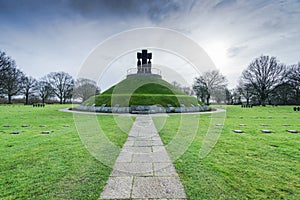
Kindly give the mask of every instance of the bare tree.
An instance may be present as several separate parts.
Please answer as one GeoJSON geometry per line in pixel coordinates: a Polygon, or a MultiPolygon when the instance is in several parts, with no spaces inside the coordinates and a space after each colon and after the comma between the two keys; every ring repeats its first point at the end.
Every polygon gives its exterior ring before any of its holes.
{"type": "Polygon", "coordinates": [[[287,104],[295,103],[295,93],[294,93],[292,85],[287,82],[283,82],[275,87],[272,93],[270,94],[269,103],[272,104],[289,105],[287,104]]]}
{"type": "Polygon", "coordinates": [[[212,94],[217,91],[224,91],[224,97],[225,95],[225,89],[228,83],[228,82],[225,76],[224,76],[217,70],[211,70],[213,71],[208,71],[203,73],[201,76],[196,78],[193,85],[193,89],[198,98],[200,98],[204,103],[206,99],[206,104],[209,105],[209,102],[212,94]]]}
{"type": "Polygon", "coordinates": [[[46,100],[53,95],[53,90],[49,82],[46,81],[45,78],[42,78],[39,82],[38,80],[37,86],[38,96],[42,99],[42,103],[45,103],[46,100]]]}
{"type": "Polygon", "coordinates": [[[194,83],[193,86],[193,90],[194,90],[197,97],[199,99],[200,99],[204,104],[207,97],[210,98],[210,96],[208,97],[209,94],[207,85],[202,78],[203,77],[198,77],[200,78],[196,78],[194,83]]]}
{"type": "Polygon", "coordinates": [[[235,88],[230,91],[231,95],[231,104],[241,104],[242,102],[242,96],[240,88],[236,87],[238,88],[235,88]]]}
{"type": "Polygon", "coordinates": [[[8,98],[8,103],[11,104],[12,102],[12,96],[19,94],[22,88],[22,83],[24,79],[24,74],[21,70],[17,68],[15,61],[9,57],[3,52],[0,52],[0,87],[1,93],[7,96],[8,98]]]}
{"type": "Polygon", "coordinates": [[[221,88],[223,89],[217,89],[213,91],[211,97],[212,95],[212,98],[215,102],[219,104],[224,103],[226,103],[226,92],[225,88],[221,88]]]}
{"type": "Polygon", "coordinates": [[[251,98],[255,93],[255,91],[252,85],[250,84],[243,83],[243,81],[240,81],[239,83],[239,87],[238,85],[237,89],[242,96],[243,97],[246,99],[246,104],[248,105],[250,104],[250,100],[251,98]]]}
{"type": "Polygon", "coordinates": [[[225,96],[227,105],[228,104],[233,104],[233,98],[231,92],[227,87],[225,90],[225,96]]]}
{"type": "Polygon", "coordinates": [[[100,89],[97,85],[95,81],[88,79],[84,78],[80,78],[76,81],[73,93],[73,98],[80,98],[82,102],[86,100],[90,97],[100,93],[101,90],[100,89]]]}
{"type": "Polygon", "coordinates": [[[35,92],[37,84],[37,83],[36,79],[32,78],[34,77],[26,76],[23,81],[23,88],[22,92],[25,96],[25,104],[28,105],[29,103],[29,99],[30,95],[31,95],[35,92]]]}
{"type": "Polygon", "coordinates": [[[296,104],[300,104],[300,61],[297,65],[293,65],[287,68],[286,73],[287,81],[290,86],[294,89],[295,93],[295,102],[296,104]]]}
{"type": "Polygon", "coordinates": [[[5,52],[0,51],[0,93],[3,94],[3,88],[5,84],[6,75],[7,75],[6,71],[10,68],[11,64],[11,60],[10,57],[8,57],[5,53],[5,52]]]}
{"type": "Polygon", "coordinates": [[[265,105],[266,101],[268,98],[269,94],[273,91],[277,84],[279,84],[282,79],[283,74],[284,70],[284,65],[278,63],[275,57],[271,57],[262,55],[258,58],[257,58],[251,63],[250,64],[247,69],[244,70],[242,74],[241,79],[244,83],[251,86],[257,94],[258,96],[260,106],[261,105],[265,105]]]}
{"type": "Polygon", "coordinates": [[[53,92],[59,100],[60,102],[60,104],[62,104],[66,103],[66,101],[72,98],[72,93],[74,85],[74,81],[72,77],[68,73],[64,72],[52,72],[45,77],[47,77],[47,81],[49,82],[53,90],[53,92]]]}

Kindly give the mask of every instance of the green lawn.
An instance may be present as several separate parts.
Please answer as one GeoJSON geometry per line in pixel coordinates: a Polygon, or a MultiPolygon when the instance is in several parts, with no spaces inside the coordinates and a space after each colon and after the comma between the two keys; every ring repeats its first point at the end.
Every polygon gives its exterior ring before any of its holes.
{"type": "MultiPolygon", "coordinates": [[[[209,114],[200,115],[199,128],[192,143],[181,157],[173,161],[184,186],[189,199],[300,199],[300,134],[287,133],[286,129],[294,129],[300,131],[300,112],[294,112],[291,107],[269,107],[241,108],[237,106],[227,106],[227,116],[223,130],[217,143],[208,156],[202,159],[198,156],[211,119],[209,114]],[[244,130],[246,134],[237,134],[232,132],[233,128],[244,130]],[[261,128],[272,130],[273,134],[265,134],[260,132],[261,128]],[[248,126],[242,127],[238,124],[245,124],[248,126]],[[281,126],[287,123],[291,126],[281,126]],[[265,127],[260,125],[269,124],[265,127]]],[[[44,108],[36,108],[20,105],[0,105],[0,112],[0,199],[98,199],[111,171],[110,167],[105,166],[91,155],[82,143],[76,130],[72,114],[57,111],[67,105],[48,105],[44,108]],[[14,135],[9,133],[20,130],[22,134],[14,135]],[[51,134],[45,135],[40,132],[51,130],[51,134]],[[29,125],[29,127],[22,127],[22,125],[29,125]]],[[[130,129],[132,120],[115,119],[112,115],[98,115],[97,118],[108,139],[116,146],[121,148],[127,137],[127,133],[130,129]]],[[[189,131],[179,135],[175,133],[179,128],[180,115],[169,115],[164,125],[159,117],[153,118],[159,130],[163,141],[167,145],[176,138],[180,142],[189,140],[189,131]]],[[[195,119],[196,115],[187,115],[184,122],[187,127],[192,127],[191,119],[195,119]]],[[[90,126],[85,128],[90,131],[90,126]]],[[[83,118],[89,120],[88,116],[83,118]]]]}
{"type": "Polygon", "coordinates": [[[167,104],[171,104],[176,107],[179,107],[181,103],[189,107],[192,105],[203,104],[194,97],[187,95],[180,90],[176,87],[160,78],[151,78],[135,77],[131,77],[123,80],[102,93],[91,98],[83,103],[87,105],[92,105],[96,104],[98,107],[105,103],[108,107],[118,105],[126,107],[132,105],[160,105],[167,108],[167,104]]]}
{"type": "MultiPolygon", "coordinates": [[[[300,131],[300,112],[296,112],[292,111],[292,107],[267,107],[241,108],[238,106],[227,106],[227,117],[220,138],[215,146],[208,156],[202,159],[198,157],[202,143],[208,129],[208,125],[210,121],[210,114],[205,114],[200,116],[199,130],[194,140],[185,153],[178,159],[174,163],[178,173],[182,181],[189,199],[295,199],[300,199],[300,134],[293,134],[286,131],[288,129],[295,129],[300,131]],[[231,131],[234,129],[239,129],[246,132],[243,134],[238,134],[231,131]],[[272,131],[272,134],[264,134],[259,130],[268,129],[272,131]],[[239,124],[247,124],[243,128],[239,124]],[[266,124],[269,126],[261,126],[261,124],[266,124]],[[283,124],[289,124],[290,126],[283,126],[283,124]]],[[[180,115],[170,115],[167,119],[166,123],[160,134],[165,145],[166,145],[174,138],[179,127],[180,115]]],[[[160,118],[155,118],[154,121],[158,126],[160,118]]]]}
{"type": "MultiPolygon", "coordinates": [[[[1,157],[0,168],[0,199],[98,199],[112,169],[104,165],[93,157],[86,149],[82,143],[76,130],[72,114],[58,111],[59,107],[60,109],[71,105],[48,105],[44,108],[34,108],[29,106],[17,105],[11,105],[7,106],[1,105],[0,110],[0,153],[1,157]],[[15,131],[21,131],[21,134],[15,135],[9,133],[15,131]],[[51,134],[45,135],[40,132],[50,130],[51,134]],[[24,125],[29,125],[29,127],[21,127],[24,125]],[[44,124],[46,127],[39,127],[44,124]],[[3,126],[9,125],[9,127],[3,126]]],[[[122,147],[128,135],[121,131],[113,120],[113,116],[102,115],[97,117],[108,138],[117,146],[122,147]]],[[[130,124],[128,124],[126,132],[130,129],[130,124]]]]}

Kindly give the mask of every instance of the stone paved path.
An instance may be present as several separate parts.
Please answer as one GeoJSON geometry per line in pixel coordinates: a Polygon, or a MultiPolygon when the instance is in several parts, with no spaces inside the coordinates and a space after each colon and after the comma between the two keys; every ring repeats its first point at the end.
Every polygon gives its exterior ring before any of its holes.
{"type": "Polygon", "coordinates": [[[100,199],[149,199],[147,198],[156,199],[186,199],[186,195],[184,189],[168,154],[154,125],[151,117],[147,115],[140,116],[137,116],[132,128],[120,154],[116,161],[114,168],[101,194],[100,199]]]}

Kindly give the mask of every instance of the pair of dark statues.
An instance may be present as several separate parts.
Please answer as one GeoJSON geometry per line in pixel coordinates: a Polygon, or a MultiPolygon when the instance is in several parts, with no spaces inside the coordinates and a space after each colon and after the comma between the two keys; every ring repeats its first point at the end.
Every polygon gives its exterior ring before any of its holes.
{"type": "Polygon", "coordinates": [[[151,65],[152,53],[148,53],[147,50],[142,50],[141,54],[139,51],[137,54],[137,60],[138,58],[137,67],[137,73],[146,73],[151,74],[151,65]]]}

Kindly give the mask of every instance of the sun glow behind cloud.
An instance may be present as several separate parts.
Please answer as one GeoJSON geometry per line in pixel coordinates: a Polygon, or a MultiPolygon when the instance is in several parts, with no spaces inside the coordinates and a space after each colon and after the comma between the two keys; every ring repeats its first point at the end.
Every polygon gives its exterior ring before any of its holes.
{"type": "Polygon", "coordinates": [[[228,47],[225,42],[218,40],[213,40],[215,41],[208,42],[204,44],[203,43],[203,47],[206,52],[213,61],[217,68],[221,70],[227,65],[228,61],[227,51],[228,47]]]}

